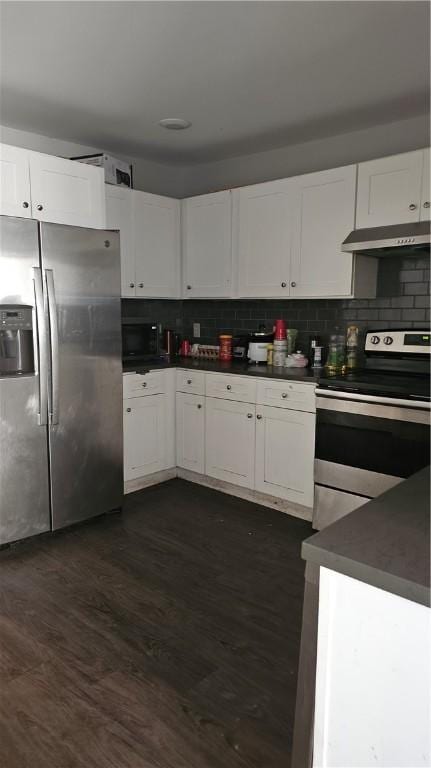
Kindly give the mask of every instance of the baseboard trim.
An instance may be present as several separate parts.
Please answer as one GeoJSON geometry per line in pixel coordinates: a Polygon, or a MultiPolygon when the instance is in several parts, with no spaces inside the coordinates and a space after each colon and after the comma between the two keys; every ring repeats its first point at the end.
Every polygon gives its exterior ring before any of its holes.
{"type": "Polygon", "coordinates": [[[177,476],[177,468],[176,467],[160,471],[149,475],[124,482],[124,493],[125,495],[150,486],[161,483],[174,478],[177,476]]]}
{"type": "Polygon", "coordinates": [[[286,514],[311,522],[312,521],[313,509],[256,491],[239,486],[185,469],[177,466],[177,476],[182,479],[202,485],[255,503],[263,506],[278,510],[286,514]]]}

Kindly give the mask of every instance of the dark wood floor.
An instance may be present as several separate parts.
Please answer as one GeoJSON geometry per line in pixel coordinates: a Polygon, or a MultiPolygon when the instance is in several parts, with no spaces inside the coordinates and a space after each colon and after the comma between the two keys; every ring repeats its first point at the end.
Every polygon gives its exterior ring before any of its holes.
{"type": "Polygon", "coordinates": [[[300,542],[312,532],[309,523],[177,479],[127,497],[123,514],[111,515],[85,525],[0,552],[0,766],[14,768],[289,768],[301,619],[304,568],[300,556],[300,542]]]}

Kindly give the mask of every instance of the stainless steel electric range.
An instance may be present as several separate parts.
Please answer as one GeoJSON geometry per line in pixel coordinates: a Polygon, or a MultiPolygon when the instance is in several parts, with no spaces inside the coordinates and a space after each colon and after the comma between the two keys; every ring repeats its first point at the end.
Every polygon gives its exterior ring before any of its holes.
{"type": "Polygon", "coordinates": [[[365,340],[365,366],[357,371],[344,374],[326,375],[320,379],[316,392],[317,400],[314,527],[320,529],[370,500],[430,463],[430,330],[401,329],[368,331],[365,340]]]}

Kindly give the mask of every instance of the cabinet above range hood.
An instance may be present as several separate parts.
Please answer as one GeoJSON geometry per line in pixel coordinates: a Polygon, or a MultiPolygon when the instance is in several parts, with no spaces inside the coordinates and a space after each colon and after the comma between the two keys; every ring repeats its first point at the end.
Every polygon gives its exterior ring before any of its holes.
{"type": "Polygon", "coordinates": [[[431,239],[431,229],[429,220],[418,222],[353,230],[343,242],[341,246],[341,251],[352,253],[360,253],[371,256],[378,257],[401,255],[405,250],[429,254],[431,239]]]}

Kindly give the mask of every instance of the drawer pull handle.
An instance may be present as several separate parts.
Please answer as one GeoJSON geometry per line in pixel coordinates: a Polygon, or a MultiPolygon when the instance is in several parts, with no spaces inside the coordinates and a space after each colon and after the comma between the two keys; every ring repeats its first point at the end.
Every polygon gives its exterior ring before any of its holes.
{"type": "Polygon", "coordinates": [[[147,386],[147,382],[144,382],[142,385],[143,388],[146,388],[147,386]]]}
{"type": "Polygon", "coordinates": [[[282,393],[282,398],[285,399],[288,397],[288,394],[285,392],[282,393]]]}
{"type": "Polygon", "coordinates": [[[412,211],[416,210],[417,206],[415,203],[411,203],[409,206],[409,210],[412,211]]]}
{"type": "Polygon", "coordinates": [[[228,384],[226,388],[229,392],[232,388],[231,385],[228,384]]]}
{"type": "Polygon", "coordinates": [[[192,384],[192,380],[190,379],[188,379],[187,382],[188,385],[191,385],[192,384]]]}
{"type": "Polygon", "coordinates": [[[252,413],[248,413],[247,416],[248,420],[249,419],[253,418],[253,414],[252,413]]]}
{"type": "Polygon", "coordinates": [[[263,419],[262,418],[262,415],[259,414],[255,417],[259,420],[263,419]]]}
{"type": "Polygon", "coordinates": [[[131,412],[131,408],[129,407],[125,410],[129,413],[131,412]]]}

